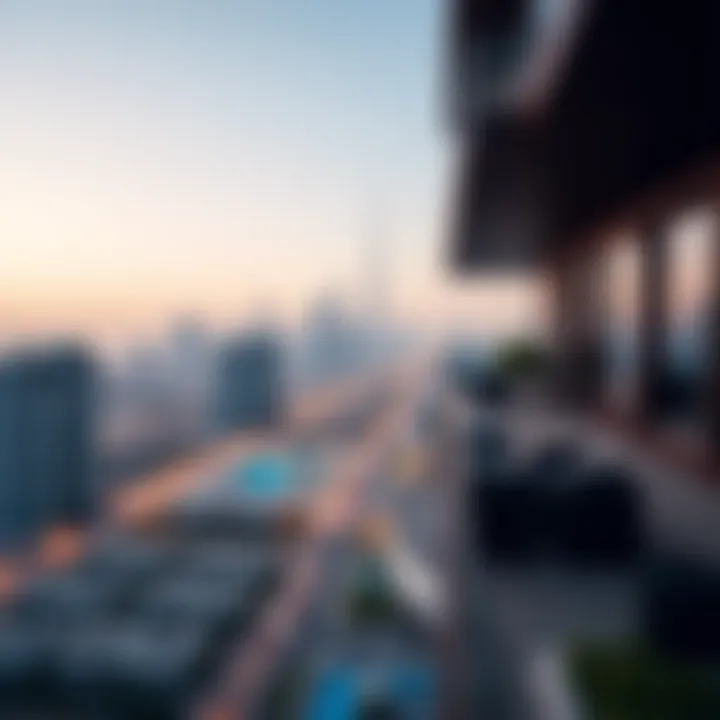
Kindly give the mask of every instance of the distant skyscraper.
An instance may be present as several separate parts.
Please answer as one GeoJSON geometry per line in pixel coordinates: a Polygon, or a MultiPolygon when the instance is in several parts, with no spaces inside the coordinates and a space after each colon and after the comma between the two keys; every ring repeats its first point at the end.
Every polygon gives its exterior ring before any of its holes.
{"type": "Polygon", "coordinates": [[[190,317],[180,319],[173,327],[171,341],[171,359],[172,369],[181,385],[190,385],[193,390],[206,384],[211,352],[211,342],[209,334],[203,324],[198,320],[190,317]]]}
{"type": "Polygon", "coordinates": [[[90,519],[97,508],[98,497],[94,483],[93,457],[94,453],[93,430],[94,374],[92,360],[79,348],[69,346],[50,350],[19,353],[0,361],[0,540],[7,544],[28,540],[53,523],[73,523],[90,519]]]}
{"type": "Polygon", "coordinates": [[[196,431],[203,431],[210,419],[210,384],[213,360],[212,338],[203,324],[197,319],[191,317],[180,320],[174,327],[171,340],[171,354],[169,370],[171,375],[171,389],[183,412],[188,415],[187,420],[196,431]]]}
{"type": "Polygon", "coordinates": [[[170,387],[168,361],[165,348],[150,344],[139,344],[131,347],[124,369],[127,390],[130,395],[138,397],[147,402],[166,395],[170,387]]]}
{"type": "Polygon", "coordinates": [[[386,225],[382,215],[377,215],[375,223],[371,226],[363,244],[364,287],[361,291],[364,297],[364,303],[368,321],[373,326],[386,322],[391,311],[391,299],[390,248],[386,225]]]}
{"type": "Polygon", "coordinates": [[[307,370],[313,380],[326,380],[338,377],[352,368],[356,352],[357,333],[353,332],[348,315],[340,298],[331,294],[320,297],[311,310],[306,322],[307,370]]]}
{"type": "Polygon", "coordinates": [[[220,428],[225,431],[272,426],[282,421],[284,407],[284,385],[281,344],[278,338],[270,334],[254,333],[230,340],[221,348],[218,359],[217,416],[220,428]]]}

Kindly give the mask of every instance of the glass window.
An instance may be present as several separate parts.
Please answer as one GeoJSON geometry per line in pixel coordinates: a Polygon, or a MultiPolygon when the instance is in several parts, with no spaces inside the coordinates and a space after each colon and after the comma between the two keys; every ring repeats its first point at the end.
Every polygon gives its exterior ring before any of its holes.
{"type": "Polygon", "coordinates": [[[611,405],[628,408],[634,404],[637,396],[637,381],[639,354],[639,341],[641,270],[641,256],[639,244],[636,238],[625,236],[614,241],[610,246],[606,260],[607,324],[606,350],[607,354],[607,390],[611,405]]]}
{"type": "Polygon", "coordinates": [[[702,397],[705,374],[708,367],[710,305],[714,264],[713,252],[716,224],[716,217],[708,211],[696,211],[684,215],[673,222],[668,233],[668,329],[666,341],[666,364],[667,372],[663,404],[667,417],[697,425],[702,413],[702,397]]]}

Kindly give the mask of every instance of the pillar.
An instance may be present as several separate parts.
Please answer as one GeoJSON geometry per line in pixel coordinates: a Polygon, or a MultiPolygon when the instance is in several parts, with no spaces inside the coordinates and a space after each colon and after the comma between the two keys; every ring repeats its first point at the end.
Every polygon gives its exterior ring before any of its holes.
{"type": "Polygon", "coordinates": [[[596,260],[596,253],[588,252],[566,260],[555,269],[555,343],[557,350],[557,361],[556,365],[558,391],[562,400],[570,405],[590,407],[599,404],[603,385],[603,338],[604,308],[603,296],[604,276],[596,260]]]}
{"type": "Polygon", "coordinates": [[[646,234],[641,241],[641,306],[640,310],[638,360],[638,413],[640,420],[645,423],[655,421],[663,411],[663,388],[665,377],[666,355],[666,340],[668,329],[668,246],[663,226],[660,226],[653,231],[646,234]]]}
{"type": "Polygon", "coordinates": [[[571,399],[572,393],[571,370],[573,362],[572,304],[570,288],[570,268],[567,262],[561,262],[556,263],[552,273],[553,311],[553,333],[554,361],[553,382],[555,395],[561,403],[568,403],[571,399]]]}
{"type": "Polygon", "coordinates": [[[705,380],[704,402],[708,444],[716,461],[720,460],[720,222],[716,222],[713,227],[712,257],[711,261],[712,265],[711,296],[709,306],[710,320],[708,324],[708,362],[705,380]]]}

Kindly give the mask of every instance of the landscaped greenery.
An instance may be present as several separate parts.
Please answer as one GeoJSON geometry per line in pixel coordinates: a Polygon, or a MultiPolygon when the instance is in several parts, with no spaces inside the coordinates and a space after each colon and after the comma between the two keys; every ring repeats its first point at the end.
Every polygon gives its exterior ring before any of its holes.
{"type": "Polygon", "coordinates": [[[348,613],[352,620],[363,625],[390,623],[399,618],[399,609],[394,597],[384,589],[365,586],[357,586],[350,591],[347,601],[348,613]]]}
{"type": "Polygon", "coordinates": [[[548,370],[549,358],[545,349],[539,344],[530,340],[516,340],[500,347],[495,358],[495,363],[498,369],[510,382],[530,380],[537,380],[548,370]]]}
{"type": "Polygon", "coordinates": [[[354,621],[362,625],[373,625],[393,622],[399,619],[401,615],[401,608],[397,598],[380,560],[369,561],[350,588],[346,598],[346,605],[349,617],[354,621]]]}
{"type": "Polygon", "coordinates": [[[720,666],[701,665],[663,658],[631,643],[584,643],[574,649],[570,661],[571,679],[592,717],[598,720],[715,720],[720,718],[720,666]]]}

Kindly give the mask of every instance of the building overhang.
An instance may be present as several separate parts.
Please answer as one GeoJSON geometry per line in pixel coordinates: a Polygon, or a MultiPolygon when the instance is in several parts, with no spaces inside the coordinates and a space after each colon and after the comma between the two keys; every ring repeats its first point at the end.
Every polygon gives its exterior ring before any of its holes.
{"type": "Polygon", "coordinates": [[[541,199],[543,190],[542,178],[537,171],[541,166],[538,155],[541,149],[533,126],[503,118],[487,124],[484,131],[466,140],[460,152],[454,196],[452,236],[450,242],[450,264],[456,270],[475,270],[510,271],[535,266],[541,262],[542,248],[535,242],[543,227],[541,199]]]}
{"type": "Polygon", "coordinates": [[[519,269],[533,267],[590,233],[612,216],[626,214],[627,208],[704,158],[716,155],[720,149],[720,97],[715,90],[717,72],[720,68],[720,48],[715,41],[715,29],[720,19],[720,8],[714,0],[688,0],[685,4],[606,0],[575,16],[574,35],[533,80],[518,81],[513,102],[486,112],[481,123],[464,130],[463,147],[471,147],[457,181],[450,256],[456,269],[469,270],[495,267],[500,260],[519,269]]]}

